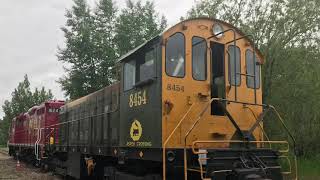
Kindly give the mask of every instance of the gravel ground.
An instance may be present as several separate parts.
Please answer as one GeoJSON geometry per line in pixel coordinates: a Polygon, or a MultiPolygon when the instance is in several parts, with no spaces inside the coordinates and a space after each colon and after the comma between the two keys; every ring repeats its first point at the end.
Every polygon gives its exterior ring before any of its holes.
{"type": "Polygon", "coordinates": [[[61,177],[53,176],[52,173],[45,173],[41,172],[39,168],[36,168],[31,165],[26,164],[22,162],[20,162],[20,168],[17,167],[17,161],[2,152],[0,152],[0,180],[59,180],[63,179],[61,177]]]}

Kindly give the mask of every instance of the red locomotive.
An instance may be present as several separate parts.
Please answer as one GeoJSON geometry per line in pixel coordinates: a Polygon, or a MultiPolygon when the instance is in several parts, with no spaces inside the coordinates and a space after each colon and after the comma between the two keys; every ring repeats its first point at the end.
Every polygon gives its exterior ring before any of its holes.
{"type": "Polygon", "coordinates": [[[58,118],[60,107],[64,105],[64,101],[58,101],[54,100],[52,101],[48,101],[43,103],[39,106],[35,106],[31,108],[28,112],[22,113],[13,119],[12,122],[9,134],[9,140],[8,144],[9,148],[9,154],[15,156],[22,157],[25,159],[30,160],[34,159],[39,160],[45,155],[43,154],[45,145],[58,143],[58,118]]]}

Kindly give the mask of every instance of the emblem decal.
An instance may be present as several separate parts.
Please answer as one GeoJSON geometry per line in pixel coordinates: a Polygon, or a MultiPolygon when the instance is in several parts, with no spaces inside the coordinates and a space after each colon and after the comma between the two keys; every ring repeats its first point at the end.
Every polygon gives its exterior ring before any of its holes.
{"type": "Polygon", "coordinates": [[[139,141],[140,138],[142,134],[142,128],[141,123],[137,120],[135,119],[132,124],[130,130],[130,135],[133,141],[139,141]]]}

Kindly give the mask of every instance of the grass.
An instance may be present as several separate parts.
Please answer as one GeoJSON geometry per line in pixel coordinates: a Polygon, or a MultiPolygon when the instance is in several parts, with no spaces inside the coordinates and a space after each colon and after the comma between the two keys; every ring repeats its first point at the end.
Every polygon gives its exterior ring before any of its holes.
{"type": "Polygon", "coordinates": [[[320,178],[320,155],[317,155],[317,156],[306,158],[299,158],[298,161],[298,172],[299,180],[319,180],[320,178]]]}

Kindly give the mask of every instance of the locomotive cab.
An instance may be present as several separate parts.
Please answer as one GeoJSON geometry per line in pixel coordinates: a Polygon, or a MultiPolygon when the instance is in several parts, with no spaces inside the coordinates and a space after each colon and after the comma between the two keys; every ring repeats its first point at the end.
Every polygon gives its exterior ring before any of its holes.
{"type": "MultiPolygon", "coordinates": [[[[181,127],[181,131],[176,134],[180,137],[172,137],[173,139],[168,142],[168,146],[184,147],[185,134],[188,133],[188,137],[185,144],[190,147],[195,140],[229,140],[240,135],[237,129],[249,129],[250,125],[255,122],[253,115],[248,113],[248,109],[243,108],[243,102],[257,117],[262,111],[262,106],[254,106],[262,103],[262,95],[260,83],[260,65],[263,58],[257,50],[255,53],[255,64],[253,61],[253,43],[247,38],[243,38],[243,34],[235,28],[230,25],[223,22],[203,19],[195,21],[190,20],[179,24],[170,29],[163,35],[166,43],[163,49],[163,95],[162,100],[166,107],[162,110],[167,113],[163,117],[163,126],[170,124],[163,135],[163,139],[167,138],[179,121],[184,115],[188,116],[181,127]],[[204,109],[208,109],[201,115],[204,120],[199,121],[197,127],[188,132],[199,115],[204,109]],[[190,111],[186,114],[188,108],[190,111]]],[[[260,131],[254,131],[253,139],[262,140],[262,136],[260,131]]],[[[214,146],[228,147],[230,145],[221,143],[214,146]]]]}

